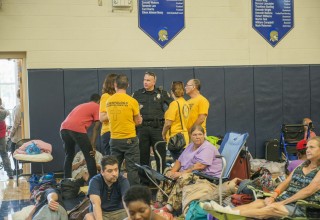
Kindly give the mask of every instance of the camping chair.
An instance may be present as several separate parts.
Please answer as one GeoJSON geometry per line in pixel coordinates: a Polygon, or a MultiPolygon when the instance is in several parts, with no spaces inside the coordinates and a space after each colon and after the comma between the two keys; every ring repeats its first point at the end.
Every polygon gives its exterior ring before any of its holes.
{"type": "MultiPolygon", "coordinates": [[[[44,174],[43,163],[52,161],[53,159],[52,155],[48,153],[43,153],[34,155],[20,154],[14,154],[13,156],[16,160],[16,165],[17,169],[19,167],[18,164],[21,163],[41,163],[42,175],[43,176],[44,174]]],[[[23,144],[28,142],[32,140],[30,139],[22,139],[16,143],[16,149],[17,149],[23,145],[23,144]]],[[[19,174],[19,172],[16,172],[16,183],[18,187],[19,185],[19,177],[24,176],[30,176],[33,174],[19,174]]]]}
{"type": "MultiPolygon", "coordinates": [[[[318,204],[310,203],[303,200],[297,200],[296,205],[292,215],[287,217],[283,217],[279,219],[286,220],[310,220],[314,219],[315,220],[319,219],[320,209],[320,205],[318,204]],[[306,211],[306,216],[308,217],[295,217],[295,213],[298,207],[305,207],[306,211]]],[[[220,212],[213,210],[209,210],[203,209],[215,218],[219,220],[242,220],[251,219],[253,218],[248,218],[243,216],[220,212]]]]}
{"type": "Polygon", "coordinates": [[[304,135],[305,133],[304,128],[308,126],[307,137],[308,140],[310,133],[310,129],[312,129],[312,123],[308,124],[310,125],[296,124],[291,124],[287,125],[283,124],[281,129],[280,140],[280,149],[281,149],[279,157],[281,160],[281,153],[283,153],[286,158],[286,160],[293,160],[297,159],[296,154],[296,145],[299,141],[304,139],[304,135]]]}
{"type": "Polygon", "coordinates": [[[216,157],[222,159],[223,166],[220,178],[212,177],[204,174],[198,171],[194,171],[194,174],[207,179],[212,182],[216,184],[216,185],[219,184],[219,200],[220,206],[222,203],[222,183],[227,180],[229,179],[231,171],[241,151],[241,150],[245,149],[245,144],[248,137],[248,133],[241,134],[232,132],[230,132],[225,135],[223,140],[219,149],[220,154],[216,157]]]}

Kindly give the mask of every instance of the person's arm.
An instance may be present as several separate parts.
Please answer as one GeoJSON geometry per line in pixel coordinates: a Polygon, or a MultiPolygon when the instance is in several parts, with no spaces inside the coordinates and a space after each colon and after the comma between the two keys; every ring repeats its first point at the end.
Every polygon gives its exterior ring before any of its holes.
{"type": "Polygon", "coordinates": [[[162,132],[162,136],[163,140],[167,141],[166,140],[166,135],[169,129],[171,128],[172,122],[173,121],[169,120],[166,119],[164,124],[162,132]]]}
{"type": "Polygon", "coordinates": [[[92,194],[90,196],[90,200],[92,204],[93,210],[93,214],[95,218],[95,220],[103,220],[102,213],[101,204],[101,200],[100,196],[92,194]]]}
{"type": "Polygon", "coordinates": [[[207,116],[207,114],[199,114],[197,120],[196,120],[191,128],[196,125],[201,125],[205,120],[207,116]]]}
{"type": "Polygon", "coordinates": [[[265,202],[267,205],[275,202],[275,199],[283,192],[287,189],[292,179],[293,172],[291,172],[291,174],[282,182],[278,185],[270,197],[267,197],[265,200],[265,202]]]}
{"type": "Polygon", "coordinates": [[[32,220],[32,216],[33,216],[37,208],[37,206],[34,206],[33,208],[26,219],[24,220],[32,220]]]}
{"type": "Polygon", "coordinates": [[[58,194],[55,192],[51,192],[53,193],[49,193],[47,197],[48,205],[49,209],[51,209],[53,211],[57,211],[59,206],[58,199],[58,194]]]}
{"type": "Polygon", "coordinates": [[[303,188],[300,190],[295,194],[287,199],[280,202],[283,206],[284,205],[294,202],[298,200],[301,200],[307,198],[320,190],[320,172],[318,171],[316,175],[309,185],[304,188],[303,188]]]}
{"type": "Polygon", "coordinates": [[[21,123],[21,115],[20,108],[18,105],[15,109],[14,115],[14,119],[10,134],[10,138],[12,138],[16,132],[21,123]]]}
{"type": "Polygon", "coordinates": [[[142,118],[142,117],[139,113],[138,115],[134,115],[133,118],[134,122],[136,126],[141,124],[143,119],[142,118]]]}
{"type": "Polygon", "coordinates": [[[91,139],[91,144],[93,148],[94,152],[96,149],[96,141],[97,137],[100,124],[100,123],[99,121],[95,121],[94,124],[93,131],[91,139]]]}
{"type": "Polygon", "coordinates": [[[201,171],[205,169],[208,165],[202,164],[198,162],[195,163],[195,164],[191,166],[187,169],[182,172],[185,173],[190,173],[195,170],[201,171]]]}
{"type": "Polygon", "coordinates": [[[178,160],[176,160],[172,169],[166,173],[166,177],[167,176],[170,178],[176,179],[180,176],[181,176],[182,173],[178,172],[180,170],[181,166],[181,162],[178,160]]]}
{"type": "Polygon", "coordinates": [[[83,160],[72,164],[72,171],[76,170],[81,166],[85,165],[86,163],[85,159],[83,159],[83,160]]]}
{"type": "Polygon", "coordinates": [[[106,122],[108,122],[109,121],[107,112],[100,112],[99,115],[99,119],[101,123],[106,122]]]}

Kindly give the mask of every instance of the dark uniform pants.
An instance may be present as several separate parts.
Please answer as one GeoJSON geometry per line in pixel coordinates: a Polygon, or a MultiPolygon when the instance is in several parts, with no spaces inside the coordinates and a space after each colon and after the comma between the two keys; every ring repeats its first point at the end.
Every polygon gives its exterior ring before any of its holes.
{"type": "MultiPolygon", "coordinates": [[[[140,164],[143,165],[150,165],[150,148],[152,145],[154,152],[155,152],[154,148],[155,143],[159,141],[163,141],[162,136],[162,127],[156,128],[149,126],[139,126],[137,130],[138,132],[139,141],[140,157],[140,164]]],[[[157,149],[162,159],[162,171],[164,171],[166,162],[166,149],[165,145],[160,145],[157,149]]],[[[139,173],[142,185],[147,185],[149,184],[149,180],[146,176],[143,170],[139,169],[139,173]]],[[[157,170],[160,171],[160,162],[159,158],[156,153],[155,153],[155,157],[157,166],[157,170]]]]}

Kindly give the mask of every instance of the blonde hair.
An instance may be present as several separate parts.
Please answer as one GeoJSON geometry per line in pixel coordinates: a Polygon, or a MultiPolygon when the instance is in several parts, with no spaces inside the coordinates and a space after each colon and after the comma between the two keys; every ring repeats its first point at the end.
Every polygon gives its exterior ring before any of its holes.
{"type": "Polygon", "coordinates": [[[175,97],[183,97],[184,95],[184,86],[182,82],[180,81],[175,81],[172,83],[171,90],[175,97]]]}

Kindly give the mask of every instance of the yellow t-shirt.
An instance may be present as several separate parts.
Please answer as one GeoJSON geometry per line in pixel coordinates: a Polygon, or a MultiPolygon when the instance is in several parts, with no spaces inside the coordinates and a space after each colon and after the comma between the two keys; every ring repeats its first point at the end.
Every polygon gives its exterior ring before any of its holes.
{"type": "MultiPolygon", "coordinates": [[[[107,112],[106,108],[106,104],[109,97],[111,97],[111,95],[107,93],[104,93],[101,97],[100,101],[100,105],[99,112],[107,113],[105,112],[107,112]]],[[[109,123],[110,122],[106,121],[102,123],[101,131],[101,135],[103,135],[105,133],[110,131],[109,123]]]]}
{"type": "Polygon", "coordinates": [[[168,120],[172,121],[172,126],[171,124],[170,132],[168,131],[166,135],[167,135],[167,139],[168,139],[176,134],[180,132],[184,135],[186,142],[186,146],[187,146],[189,142],[189,138],[188,131],[186,126],[188,121],[189,115],[190,110],[188,104],[184,98],[182,97],[181,97],[176,100],[170,103],[168,110],[165,113],[165,119],[168,120]],[[180,107],[180,112],[182,121],[183,129],[182,128],[180,121],[178,102],[180,107]]]}
{"type": "MultiPolygon", "coordinates": [[[[193,125],[198,118],[199,114],[204,114],[208,115],[209,106],[210,106],[209,102],[208,101],[204,96],[200,95],[197,96],[197,97],[189,99],[187,102],[189,104],[190,112],[187,128],[189,131],[193,125]]],[[[206,119],[205,119],[201,126],[204,128],[205,134],[206,132],[206,119]]]]}
{"type": "Polygon", "coordinates": [[[116,139],[123,139],[136,137],[136,133],[135,124],[133,117],[140,114],[139,109],[139,105],[137,100],[126,94],[122,93],[117,93],[108,98],[106,108],[110,125],[111,138],[116,139]]]}

